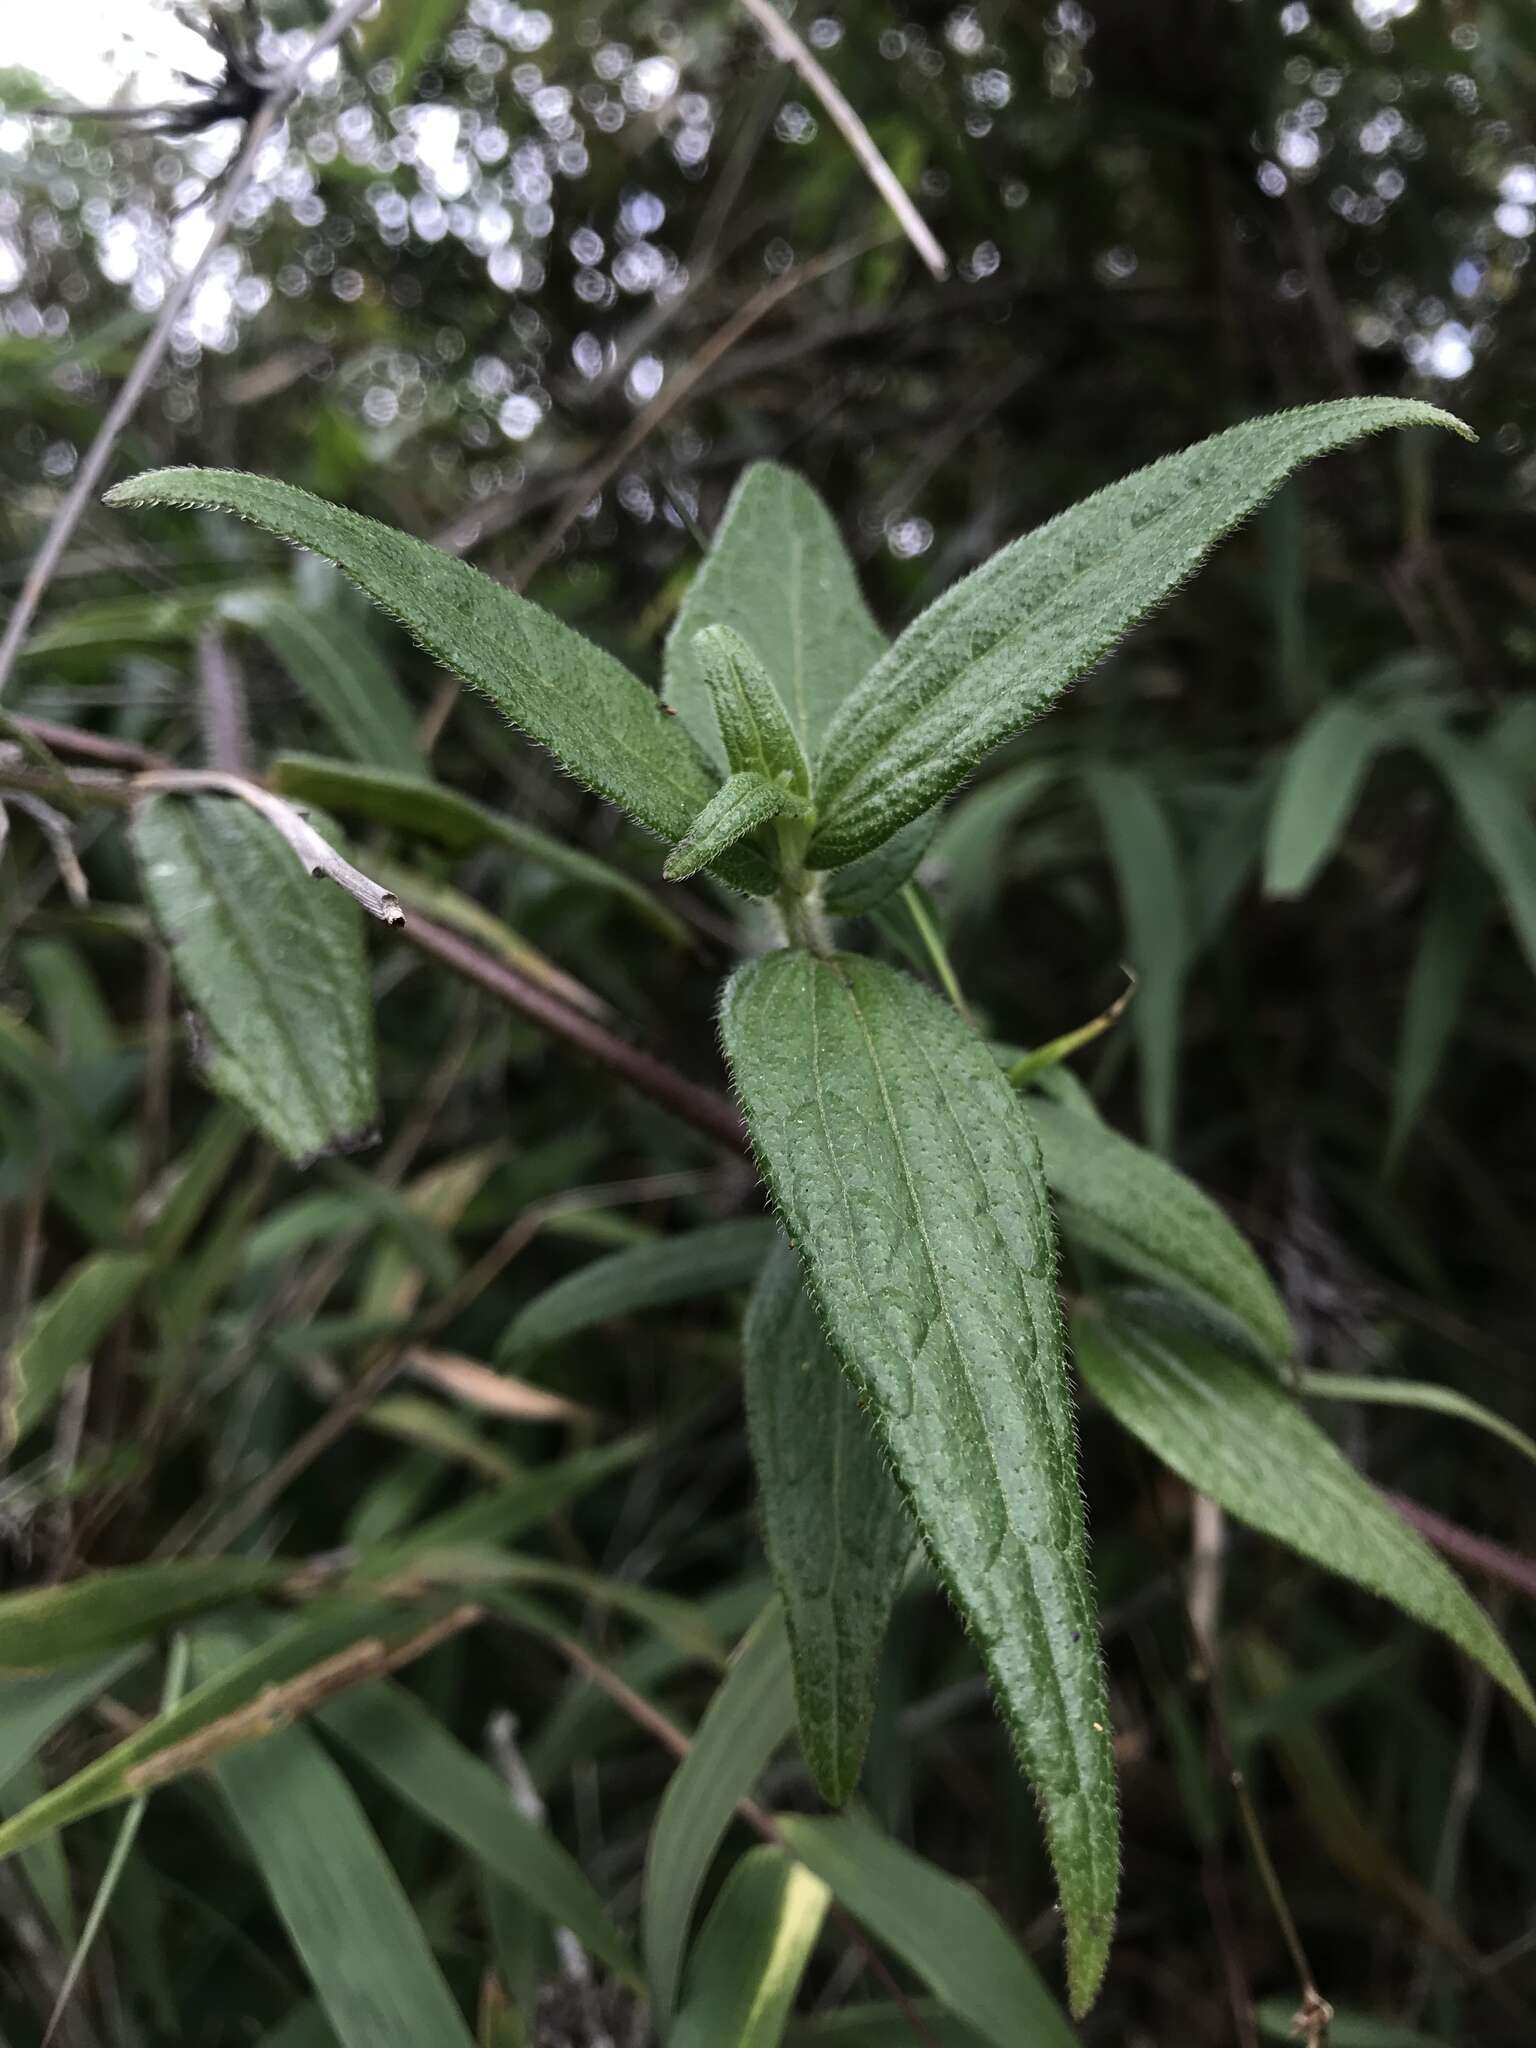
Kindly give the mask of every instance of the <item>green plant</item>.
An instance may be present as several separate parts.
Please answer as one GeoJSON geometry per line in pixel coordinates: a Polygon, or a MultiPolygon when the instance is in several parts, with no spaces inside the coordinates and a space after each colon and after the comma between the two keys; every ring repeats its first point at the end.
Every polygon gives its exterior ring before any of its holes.
{"type": "MultiPolygon", "coordinates": [[[[706,872],[746,901],[742,965],[724,988],[720,1031],[758,1164],[800,1268],[776,1256],[759,1277],[746,1333],[752,1440],[787,1634],[761,1654],[788,1660],[804,1752],[827,1799],[841,1804],[857,1785],[882,1637],[913,1548],[907,1515],[972,1634],[1042,1811],[1066,1923],[1072,2008],[1090,2005],[1109,1954],[1119,1870],[1114,1772],[1062,1342],[1050,1189],[1074,1244],[1151,1287],[1132,1296],[1105,1282],[1076,1301],[1079,1363],[1094,1394],[1192,1485],[1252,1524],[1444,1630],[1532,1712],[1531,1692],[1483,1613],[1408,1526],[1382,1507],[1294,1403],[1288,1318],[1257,1260],[1219,1211],[1170,1166],[1104,1128],[1050,1060],[988,1047],[962,1012],[895,968],[836,946],[838,916],[902,911],[952,997],[960,994],[912,878],[943,804],[991,749],[1045,710],[1300,465],[1377,429],[1457,424],[1428,405],[1381,399],[1315,406],[1237,428],[1125,479],[999,552],[883,648],[829,515],[803,481],[767,465],[744,477],[673,630],[663,699],[557,619],[447,555],[289,486],[227,471],[168,469],[117,487],[111,503],[230,511],[329,560],[575,776],[669,845],[668,877],[706,872]],[[1307,1488],[1328,1493],[1329,1512],[1295,1513],[1307,1488]]],[[[333,828],[298,818],[291,799],[312,796],[427,836],[496,830],[411,763],[407,727],[394,717],[388,757],[359,769],[288,758],[232,812],[211,777],[147,777],[127,796],[146,893],[207,1032],[206,1075],[296,1161],[347,1148],[369,1132],[377,1103],[357,915],[337,897],[299,901],[292,854],[392,921],[397,899],[335,853],[333,828]]],[[[753,1237],[718,1247],[718,1278],[686,1242],[663,1290],[650,1260],[637,1300],[750,1276],[764,1252],[753,1237]]],[[[217,1606],[255,1581],[172,1569],[151,1589],[160,1626],[217,1606]]],[[[123,1609],[105,1589],[100,1602],[118,1622],[84,1638],[55,1595],[10,1620],[80,1652],[118,1649],[123,1609]]],[[[804,1963],[822,1907],[768,1861],[752,1877],[802,1918],[791,1951],[804,1963]]],[[[669,1962],[651,1986],[665,2016],[702,1862],[668,1924],[669,1962]]],[[[702,1936],[701,1980],[735,1909],[726,1894],[702,1936]]],[[[1112,831],[1130,799],[1107,774],[1097,791],[1112,831]]],[[[756,1772],[727,1777],[719,1829],[756,1772]]]]}

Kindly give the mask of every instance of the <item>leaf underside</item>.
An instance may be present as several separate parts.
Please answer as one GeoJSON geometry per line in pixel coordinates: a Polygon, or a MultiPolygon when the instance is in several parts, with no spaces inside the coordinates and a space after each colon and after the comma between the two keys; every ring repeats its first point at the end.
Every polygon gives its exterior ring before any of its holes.
{"type": "Polygon", "coordinates": [[[1054,1249],[1038,1148],[1023,1109],[986,1050],[952,1010],[903,975],[867,959],[781,951],[743,967],[726,988],[721,1032],[761,1166],[801,1258],[832,1344],[862,1396],[939,1569],[983,1656],[1021,1759],[1040,1799],[1066,1920],[1073,2005],[1090,2004],[1106,1962],[1119,1872],[1114,1775],[1055,1287],[1054,1249]]]}
{"type": "Polygon", "coordinates": [[[825,739],[817,777],[819,825],[809,856],[815,866],[836,867],[870,849],[957,786],[987,751],[1040,713],[1197,568],[1211,548],[1304,463],[1374,431],[1421,424],[1468,431],[1438,408],[1414,401],[1372,398],[1343,400],[1281,413],[1231,429],[1110,485],[994,555],[914,621],[842,706],[825,739]]]}

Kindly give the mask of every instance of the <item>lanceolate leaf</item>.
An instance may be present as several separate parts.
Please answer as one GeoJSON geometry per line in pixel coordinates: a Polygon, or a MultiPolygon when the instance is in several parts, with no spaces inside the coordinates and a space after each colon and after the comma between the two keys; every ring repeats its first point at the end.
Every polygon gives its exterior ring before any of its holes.
{"type": "Polygon", "coordinates": [[[1091,1246],[1156,1284],[1184,1293],[1235,1322],[1245,1338],[1275,1364],[1284,1364],[1293,1355],[1294,1339],[1285,1305],[1253,1251],[1213,1201],[1167,1162],[1116,1133],[1097,1118],[1054,1101],[1035,1099],[1029,1109],[1040,1141],[1047,1179],[1061,1206],[1063,1226],[1070,1237],[1078,1227],[1091,1246]]]}
{"type": "Polygon", "coordinates": [[[135,811],[130,832],[150,907],[170,947],[177,978],[195,1007],[205,1038],[207,1077],[249,1114],[276,1147],[296,1162],[355,1148],[373,1137],[378,1114],[372,1015],[358,909],[340,890],[314,880],[270,826],[245,805],[225,797],[156,797],[135,811]]]}
{"type": "Polygon", "coordinates": [[[664,874],[671,881],[682,880],[706,866],[716,866],[724,854],[759,827],[782,815],[804,815],[808,808],[804,799],[783,785],[753,772],[733,773],[698,815],[665,863],[664,874]]]}
{"type": "Polygon", "coordinates": [[[1536,973],[1536,822],[1532,822],[1524,789],[1491,746],[1475,744],[1427,722],[1418,737],[1447,781],[1466,828],[1504,898],[1509,917],[1530,966],[1536,973]]]}
{"type": "Polygon", "coordinates": [[[1536,1719],[1536,1698],[1487,1616],[1433,1551],[1350,1466],[1332,1442],[1277,1383],[1194,1336],[1094,1308],[1080,1313],[1074,1324],[1074,1348],[1084,1381],[1115,1417],[1181,1477],[1241,1521],[1399,1606],[1415,1619],[1442,1632],[1483,1666],[1536,1719]]]}
{"type": "Polygon", "coordinates": [[[0,1412],[0,1453],[26,1434],[46,1416],[73,1368],[90,1357],[104,1335],[135,1294],[152,1267],[148,1254],[104,1251],[89,1256],[74,1267],[28,1318],[4,1367],[7,1410],[0,1412]]]}
{"type": "Polygon", "coordinates": [[[500,1880],[529,1901],[555,1925],[568,1927],[585,1948],[630,1982],[639,1984],[638,1968],[588,1880],[565,1849],[542,1825],[518,1811],[508,1790],[491,1769],[452,1737],[432,1712],[403,1687],[386,1680],[345,1694],[319,1710],[319,1724],[380,1777],[396,1795],[458,1840],[500,1880]]]}
{"type": "Polygon", "coordinates": [[[1091,773],[1090,786],[1100,816],[1121,902],[1130,967],[1137,977],[1137,997],[1130,1013],[1140,1064],[1143,1114],[1148,1140],[1160,1153],[1171,1149],[1177,1091],[1180,1011],[1190,955],[1189,910],[1185,877],[1178,849],[1166,815],[1147,779],[1132,769],[1105,766],[1091,773]]]}
{"type": "MultiPolygon", "coordinates": [[[[471,2037],[436,1963],[419,1920],[343,1774],[309,1730],[296,1725],[232,1753],[214,1765],[215,1779],[342,2048],[471,2048],[471,2037]]],[[[207,1673],[239,1657],[243,1645],[235,1638],[226,1645],[200,1644],[198,1666],[207,1673]]]]}
{"type": "Polygon", "coordinates": [[[778,1848],[762,1847],[747,1852],[733,1868],[707,1920],[690,1959],[683,2000],[666,2048],[777,2048],[823,1920],[829,1896],[828,1885],[778,1848]]]}
{"type": "Polygon", "coordinates": [[[238,594],[220,607],[224,616],[261,634],[339,742],[357,761],[406,775],[424,774],[410,705],[391,670],[356,620],[341,612],[312,610],[293,597],[254,592],[238,594]]]}
{"type": "Polygon", "coordinates": [[[771,1257],[754,1292],[743,1330],[744,1391],[766,1546],[784,1606],[792,1646],[801,1747],[824,1799],[842,1805],[856,1788],[867,1742],[879,1657],[893,1605],[914,1546],[913,1526],[871,1427],[821,1331],[792,1253],[782,1244],[771,1257]]]}
{"type": "Polygon", "coordinates": [[[759,1775],[794,1723],[788,1647],[778,1602],[769,1603],[742,1641],[699,1726],[691,1748],[667,1786],[647,1848],[642,1909],[642,1947],[656,2015],[663,2029],[674,2003],[692,1915],[700,1891],[740,1799],[750,1794],[759,1775]]]}
{"type": "Polygon", "coordinates": [[[170,469],[128,480],[107,495],[114,506],[164,505],[226,510],[331,561],[408,630],[430,655],[487,695],[509,720],[547,748],[570,773],[668,841],[677,840],[712,794],[716,779],[678,721],[666,717],[659,702],[622,664],[538,607],[464,563],[414,538],[271,479],[223,470],[170,469]]]}
{"type": "Polygon", "coordinates": [[[9,1680],[0,1686],[0,1788],[10,1781],[64,1722],[110,1687],[136,1662],[141,1652],[132,1650],[104,1659],[91,1659],[40,1675],[9,1680]]]}
{"type": "Polygon", "coordinates": [[[728,625],[706,627],[696,638],[694,649],[708,684],[729,767],[734,772],[753,772],[772,782],[782,777],[802,797],[810,794],[810,772],[804,749],[773,683],[755,652],[728,625]]]}
{"type": "Polygon", "coordinates": [[[1347,698],[1326,705],[1311,719],[1287,755],[1270,820],[1265,853],[1264,888],[1269,896],[1302,896],[1337,849],[1376,752],[1387,733],[1381,721],[1347,698]]]}
{"type": "Polygon", "coordinates": [[[780,696],[807,758],[813,760],[835,711],[883,652],[885,642],[866,610],[851,563],[829,512],[811,487],[795,473],[771,463],[750,467],[737,484],[706,559],[681,606],[667,650],[665,697],[723,774],[728,762],[695,638],[707,625],[724,624],[736,630],[763,664],[780,696]]]}
{"type": "Polygon", "coordinates": [[[1440,873],[1427,905],[1403,1007],[1399,1042],[1393,1071],[1391,1119],[1385,1157],[1387,1167],[1395,1165],[1436,1082],[1449,1044],[1457,1029],[1487,932],[1492,898],[1480,878],[1467,872],[1468,862],[1452,860],[1440,873]]]}
{"type": "Polygon", "coordinates": [[[870,1932],[922,1977],[941,2001],[995,2048],[1073,2048],[1075,2036],[1033,1965],[980,1895],[860,1820],[781,1815],[777,1821],[789,1849],[830,1886],[835,1896],[870,1932]]]}
{"type": "Polygon", "coordinates": [[[131,1644],[206,1611],[279,1586],[294,1570],[290,1563],[231,1557],[178,1561],[102,1569],[66,1583],[9,1594],[0,1599],[0,1676],[42,1671],[131,1644]]]}
{"type": "Polygon", "coordinates": [[[1382,428],[1434,424],[1465,432],[1448,414],[1420,402],[1375,398],[1338,401],[1275,415],[1227,431],[1109,486],[1007,547],[938,600],[909,627],[843,706],[826,737],[817,780],[820,826],[811,853],[816,865],[837,866],[867,850],[957,786],[990,748],[1034,718],[1197,568],[1211,548],[1305,462],[1382,428]]]}
{"type": "Polygon", "coordinates": [[[1025,1768],[1040,1796],[1066,1918],[1074,2006],[1090,2003],[1107,1960],[1118,1874],[1114,1776],[1055,1288],[1054,1249],[1039,1153],[1025,1113],[991,1056],[951,1008],[896,971],[863,958],[777,952],[738,971],[724,997],[722,1031],[757,1155],[804,1265],[833,1346],[863,1396],[934,1558],[984,1657],[1025,1768]]]}
{"type": "Polygon", "coordinates": [[[756,1218],[689,1230],[597,1260],[558,1281],[519,1313],[507,1330],[495,1356],[501,1364],[621,1316],[746,1285],[754,1278],[775,1240],[771,1224],[756,1218]]]}

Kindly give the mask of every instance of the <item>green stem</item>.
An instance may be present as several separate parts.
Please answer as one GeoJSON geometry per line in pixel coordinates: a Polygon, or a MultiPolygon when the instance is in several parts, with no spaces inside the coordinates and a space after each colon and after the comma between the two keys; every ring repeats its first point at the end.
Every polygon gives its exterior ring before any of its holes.
{"type": "Polygon", "coordinates": [[[969,1020],[965,1000],[942,937],[916,885],[909,882],[902,889],[902,897],[944,991],[960,1016],[969,1020]]]}

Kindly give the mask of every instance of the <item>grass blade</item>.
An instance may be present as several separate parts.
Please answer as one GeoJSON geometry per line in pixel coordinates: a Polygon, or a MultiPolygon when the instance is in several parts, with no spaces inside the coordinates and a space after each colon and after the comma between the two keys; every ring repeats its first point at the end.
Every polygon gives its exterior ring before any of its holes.
{"type": "Polygon", "coordinates": [[[455,1740],[422,1703],[400,1685],[386,1682],[365,1686],[322,1707],[316,1718],[321,1726],[381,1779],[395,1795],[454,1838],[502,1882],[556,1925],[568,1927],[585,1948],[638,1988],[641,1975],[634,1958],[581,1869],[552,1835],[516,1809],[507,1789],[491,1769],[455,1740]]]}
{"type": "Polygon", "coordinates": [[[1352,1468],[1330,1440],[1277,1382],[1185,1332],[1130,1321],[1095,1308],[1081,1312],[1074,1322],[1075,1351],[1083,1378],[1113,1416],[1191,1486],[1252,1527],[1392,1603],[1426,1626],[1441,1632],[1484,1667],[1534,1719],[1536,1697],[1485,1613],[1433,1551],[1352,1468]]]}
{"type": "Polygon", "coordinates": [[[690,1957],[682,2003],[666,2040],[668,2048],[778,2048],[802,1975],[818,1937],[830,1894],[826,1883],[776,1848],[761,1847],[748,1851],[731,1870],[690,1957]]]}
{"type": "Polygon", "coordinates": [[[601,1258],[557,1282],[520,1311],[506,1331],[495,1357],[503,1365],[604,1323],[642,1311],[721,1292],[752,1282],[775,1241],[772,1224],[753,1219],[702,1227],[601,1258]]]}
{"type": "Polygon", "coordinates": [[[668,1782],[647,1847],[642,1905],[642,1948],[657,2021],[664,2028],[672,2013],[693,1911],[708,1871],[740,1800],[749,1794],[761,1772],[793,1726],[794,1708],[788,1643],[777,1601],[767,1606],[742,1641],[701,1722],[690,1749],[668,1782]]]}
{"type": "MultiPolygon", "coordinates": [[[[340,1770],[308,1731],[296,1725],[226,1756],[212,1767],[215,1779],[341,2048],[471,2048],[471,2038],[397,1877],[340,1770]]],[[[240,1658],[247,1645],[234,1636],[198,1644],[198,1668],[213,1675],[240,1658]]]]}
{"type": "Polygon", "coordinates": [[[834,1895],[867,1930],[906,1962],[928,1985],[940,2002],[995,2048],[1072,2048],[1076,2037],[1035,1968],[982,1897],[858,1818],[813,1819],[800,1815],[780,1815],[776,1821],[788,1849],[829,1885],[834,1895]]]}

